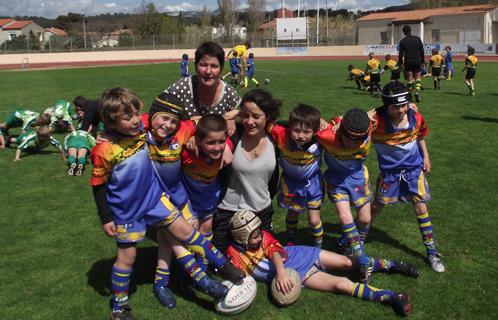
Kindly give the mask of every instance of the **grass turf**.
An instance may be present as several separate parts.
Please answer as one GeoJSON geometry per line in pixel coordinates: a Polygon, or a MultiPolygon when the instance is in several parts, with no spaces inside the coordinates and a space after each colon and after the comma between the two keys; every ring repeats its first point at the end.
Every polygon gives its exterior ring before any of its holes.
{"type": "MultiPolygon", "coordinates": [[[[497,218],[497,160],[498,115],[494,102],[498,95],[494,79],[498,71],[498,64],[481,63],[476,71],[477,96],[468,96],[461,71],[450,81],[443,81],[440,91],[432,91],[432,80],[424,79],[425,90],[419,107],[432,129],[427,141],[433,167],[428,179],[433,199],[429,204],[436,238],[447,269],[444,274],[434,273],[424,262],[425,251],[410,205],[389,205],[375,223],[366,247],[368,254],[397,259],[416,264],[422,270],[419,279],[411,279],[396,275],[375,274],[372,286],[408,292],[412,300],[412,318],[482,319],[495,318],[498,308],[496,293],[497,278],[495,241],[498,235],[497,218]]],[[[110,271],[115,255],[114,241],[106,237],[101,230],[88,181],[89,171],[82,178],[66,176],[66,166],[49,146],[44,154],[24,156],[20,162],[13,162],[15,149],[0,150],[1,227],[0,240],[3,244],[0,248],[0,314],[2,319],[103,319],[109,315],[110,271]]],[[[7,113],[21,107],[41,112],[58,98],[72,100],[78,93],[95,99],[106,89],[117,86],[128,86],[144,100],[146,110],[155,96],[179,77],[178,64],[155,64],[138,66],[12,72],[2,71],[2,97],[0,104],[0,120],[5,119],[7,113]]],[[[365,109],[380,105],[380,99],[356,90],[354,82],[345,82],[348,63],[363,65],[361,61],[259,61],[255,73],[258,80],[271,79],[271,84],[263,86],[284,100],[283,119],[297,102],[302,102],[318,107],[326,118],[342,114],[353,105],[365,109]]],[[[396,317],[390,308],[340,295],[304,290],[299,301],[289,308],[280,309],[270,304],[265,286],[260,283],[258,297],[249,310],[235,317],[242,319],[301,319],[308,316],[318,319],[342,318],[346,319],[384,318],[396,317]]],[[[209,298],[199,293],[195,298],[184,295],[177,289],[178,307],[172,310],[163,309],[151,294],[156,253],[154,241],[149,239],[140,245],[131,288],[131,304],[137,319],[152,319],[160,317],[218,319],[224,317],[214,312],[209,298]]],[[[325,248],[334,248],[340,227],[333,208],[326,199],[322,212],[325,231],[325,248]]],[[[283,241],[284,212],[278,208],[274,219],[276,232],[283,241]]],[[[300,218],[300,238],[303,243],[311,243],[304,216],[300,218]]],[[[374,151],[367,162],[373,183],[378,171],[374,151]]],[[[462,67],[461,63],[455,63],[456,71],[462,67]]]]}

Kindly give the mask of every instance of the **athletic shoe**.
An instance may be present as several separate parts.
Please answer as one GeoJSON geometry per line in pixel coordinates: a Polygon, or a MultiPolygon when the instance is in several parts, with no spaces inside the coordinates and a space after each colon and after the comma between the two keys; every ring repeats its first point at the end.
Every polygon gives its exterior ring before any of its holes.
{"type": "Polygon", "coordinates": [[[117,309],[113,309],[110,316],[110,320],[133,320],[135,319],[131,312],[131,308],[127,305],[125,305],[117,309]]]}
{"type": "Polygon", "coordinates": [[[170,309],[175,307],[176,305],[176,301],[174,296],[170,289],[168,287],[160,286],[154,286],[153,291],[155,296],[163,306],[170,308],[170,309]]]}
{"type": "Polygon", "coordinates": [[[67,172],[67,175],[72,176],[75,174],[76,165],[77,165],[76,163],[72,163],[69,168],[67,172]]]}
{"type": "Polygon", "coordinates": [[[218,281],[210,278],[210,277],[206,275],[206,276],[201,279],[200,281],[195,283],[195,286],[201,291],[216,299],[216,300],[224,298],[224,297],[228,294],[229,288],[218,281]]]}
{"type": "Polygon", "coordinates": [[[411,311],[411,305],[410,300],[408,294],[404,293],[398,293],[393,299],[391,303],[393,309],[396,313],[397,314],[401,316],[409,316],[411,311]]]}
{"type": "Polygon", "coordinates": [[[372,278],[373,268],[372,261],[368,257],[369,261],[367,264],[361,265],[360,264],[359,271],[359,282],[361,283],[368,284],[371,282],[372,278]]]}
{"type": "Polygon", "coordinates": [[[78,164],[77,166],[77,170],[74,175],[79,176],[81,176],[83,172],[84,168],[83,164],[78,164]]]}
{"type": "Polygon", "coordinates": [[[427,262],[435,272],[441,273],[445,271],[445,268],[440,258],[442,256],[441,255],[437,253],[434,255],[428,255],[426,259],[427,262]]]}
{"type": "Polygon", "coordinates": [[[314,244],[315,247],[321,249],[323,241],[323,239],[321,238],[319,239],[315,239],[314,244]]]}
{"type": "Polygon", "coordinates": [[[227,280],[235,284],[240,284],[243,282],[243,278],[245,278],[245,273],[233,265],[229,259],[227,259],[224,264],[218,271],[218,275],[227,280]]]}
{"type": "Polygon", "coordinates": [[[397,261],[396,263],[396,267],[390,270],[390,271],[394,273],[398,273],[403,275],[416,278],[419,276],[419,272],[418,268],[414,265],[406,263],[401,261],[397,261]]]}

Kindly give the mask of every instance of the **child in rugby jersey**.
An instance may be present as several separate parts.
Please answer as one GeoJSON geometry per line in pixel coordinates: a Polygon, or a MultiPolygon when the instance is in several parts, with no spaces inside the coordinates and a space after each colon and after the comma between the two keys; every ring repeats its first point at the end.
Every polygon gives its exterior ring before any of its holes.
{"type": "MultiPolygon", "coordinates": [[[[190,250],[205,256],[209,259],[219,255],[208,241],[181,217],[181,213],[171,202],[156,174],[149,153],[146,134],[141,132],[139,111],[143,105],[137,96],[125,88],[113,88],[102,95],[102,120],[106,127],[108,140],[104,141],[93,148],[91,153],[93,165],[91,183],[96,204],[105,234],[116,239],[117,245],[117,257],[111,272],[112,288],[111,311],[111,319],[134,319],[128,302],[129,298],[128,293],[131,275],[136,256],[136,245],[145,239],[146,225],[150,225],[167,228],[170,242],[176,241],[175,252],[180,262],[201,290],[218,299],[224,297],[228,291],[227,287],[209,277],[199,268],[190,250]]],[[[169,272],[157,274],[163,280],[169,280],[169,272]]],[[[165,238],[157,237],[160,248],[164,246],[165,238]]],[[[167,301],[170,306],[174,306],[174,299],[167,301]]],[[[157,294],[163,294],[165,290],[155,290],[157,294]]]]}
{"type": "Polygon", "coordinates": [[[477,57],[473,54],[475,54],[475,50],[474,48],[469,46],[467,50],[467,56],[465,60],[465,66],[463,70],[461,71],[466,71],[465,80],[465,82],[469,90],[469,95],[475,96],[475,88],[474,81],[476,66],[478,62],[478,61],[477,57]]]}
{"type": "Polygon", "coordinates": [[[444,66],[443,63],[443,57],[439,54],[439,50],[435,48],[433,49],[432,50],[432,55],[430,59],[429,68],[431,72],[433,79],[434,86],[434,90],[439,90],[440,88],[440,83],[441,71],[444,66]]]}
{"type": "Polygon", "coordinates": [[[320,216],[320,211],[323,195],[322,191],[323,187],[322,176],[320,169],[321,161],[321,147],[313,137],[320,127],[320,111],[313,107],[303,104],[299,104],[291,111],[287,127],[272,123],[268,125],[267,130],[274,140],[279,151],[279,163],[283,172],[280,179],[277,197],[279,206],[287,210],[286,221],[286,230],[289,242],[296,242],[297,227],[300,214],[307,213],[308,222],[315,245],[321,247],[323,239],[323,228],[320,216]]]}
{"type": "Polygon", "coordinates": [[[381,76],[385,71],[390,70],[391,74],[390,81],[394,81],[399,80],[400,76],[400,72],[398,62],[392,58],[390,54],[386,54],[385,57],[385,64],[383,68],[381,69],[380,74],[381,76]]]}
{"type": "Polygon", "coordinates": [[[62,99],[57,99],[54,106],[47,108],[43,113],[50,116],[50,123],[49,125],[52,130],[58,133],[66,133],[69,128],[71,132],[75,130],[73,123],[73,120],[78,120],[78,114],[76,109],[74,105],[67,101],[62,99]]]}
{"type": "Polygon", "coordinates": [[[229,59],[230,72],[226,73],[226,74],[221,76],[221,80],[225,80],[227,76],[231,75],[231,80],[230,84],[234,87],[237,87],[240,81],[242,85],[242,79],[239,80],[241,71],[241,59],[236,51],[233,51],[231,57],[227,56],[227,59],[229,59]]]}
{"type": "Polygon", "coordinates": [[[188,54],[184,53],[182,56],[182,60],[180,65],[181,69],[181,74],[182,78],[185,78],[190,76],[189,69],[189,59],[188,54]]]}
{"type": "Polygon", "coordinates": [[[444,74],[446,78],[446,80],[451,80],[452,77],[455,73],[453,68],[453,64],[452,59],[453,55],[451,50],[452,50],[450,46],[446,46],[445,49],[446,53],[444,57],[444,63],[445,67],[444,68],[444,74]]]}
{"type": "MultiPolygon", "coordinates": [[[[284,247],[268,232],[261,229],[261,219],[250,211],[241,211],[235,213],[230,221],[230,227],[233,240],[227,251],[229,257],[238,268],[246,273],[252,275],[257,281],[270,282],[275,278],[277,290],[287,294],[292,288],[293,284],[284,268],[292,268],[299,273],[302,286],[314,290],[326,292],[334,292],[365,300],[391,305],[396,313],[402,316],[406,316],[410,314],[411,307],[409,297],[406,293],[397,293],[391,290],[379,289],[363,283],[355,283],[345,277],[341,277],[329,274],[328,271],[337,270],[343,270],[348,271],[358,269],[355,261],[348,257],[310,246],[288,246],[284,247]]],[[[415,266],[393,260],[381,259],[372,257],[374,272],[397,273],[412,277],[417,277],[419,273],[415,266]]]]}
{"type": "Polygon", "coordinates": [[[365,69],[365,73],[366,75],[370,75],[370,79],[369,90],[368,90],[371,94],[375,93],[380,92],[381,88],[380,77],[380,62],[379,60],[375,58],[375,54],[371,51],[368,56],[369,58],[365,69]]]}
{"type": "Polygon", "coordinates": [[[4,122],[0,124],[0,129],[1,135],[5,137],[5,142],[8,144],[10,140],[8,139],[9,133],[9,129],[14,128],[20,128],[22,133],[28,131],[30,126],[45,126],[49,125],[50,121],[50,117],[45,114],[40,114],[36,112],[24,109],[17,109],[17,110],[9,114],[4,122]]]}
{"type": "Polygon", "coordinates": [[[372,125],[367,113],[357,108],[352,108],[341,118],[336,118],[324,129],[318,132],[315,136],[318,142],[325,149],[324,158],[328,167],[324,175],[327,187],[328,196],[335,206],[343,232],[338,243],[339,247],[349,254],[357,258],[361,275],[360,282],[370,282],[372,263],[365,253],[363,242],[364,237],[370,222],[370,209],[371,193],[369,185],[369,176],[368,171],[364,163],[370,151],[372,125]],[[353,217],[351,207],[356,208],[356,221],[353,217]]]}
{"type": "Polygon", "coordinates": [[[9,137],[11,143],[15,143],[17,147],[14,161],[21,161],[21,153],[25,152],[29,154],[38,153],[43,149],[50,145],[51,145],[58,149],[61,153],[61,159],[66,162],[65,154],[59,141],[52,136],[50,128],[46,126],[36,127],[36,131],[29,131],[21,133],[18,137],[9,137]]]}
{"type": "Polygon", "coordinates": [[[353,65],[348,65],[348,71],[349,73],[347,78],[346,81],[350,81],[354,80],[356,82],[358,90],[363,90],[366,86],[365,79],[364,81],[365,75],[365,73],[361,70],[357,68],[356,67],[355,69],[353,65]]]}
{"type": "Polygon", "coordinates": [[[383,106],[377,108],[374,118],[377,124],[371,135],[376,149],[380,172],[377,182],[375,201],[372,207],[372,219],[379,215],[385,204],[391,204],[399,202],[411,202],[417,219],[418,225],[427,254],[427,261],[435,272],[444,272],[445,268],[436,249],[432,225],[426,202],[430,199],[429,186],[425,175],[431,171],[431,165],[425,139],[429,132],[427,125],[422,115],[410,106],[408,89],[401,82],[391,82],[384,87],[382,94],[383,106]]]}
{"type": "Polygon", "coordinates": [[[249,79],[256,84],[256,87],[260,86],[259,85],[259,83],[255,77],[254,79],[255,66],[254,59],[254,55],[253,53],[249,53],[249,58],[247,64],[247,73],[245,77],[244,78],[244,87],[247,88],[248,86],[248,81],[249,79]]]}
{"type": "MultiPolygon", "coordinates": [[[[163,91],[153,102],[148,117],[148,126],[147,141],[150,155],[156,176],[163,189],[169,196],[170,203],[181,212],[183,219],[193,222],[194,216],[188,193],[181,180],[181,154],[183,149],[196,130],[195,122],[191,120],[182,120],[185,115],[184,104],[174,95],[163,91]]],[[[189,248],[202,247],[201,251],[194,251],[199,255],[199,259],[204,258],[218,270],[218,274],[224,278],[228,278],[233,282],[238,282],[244,277],[215,247],[210,244],[210,240],[202,234],[197,232],[188,239],[189,248]]],[[[156,296],[163,305],[167,306],[172,297],[166,288],[168,283],[162,275],[169,274],[171,246],[160,244],[154,291],[156,296]]],[[[168,238],[167,229],[158,228],[158,238],[168,238]]],[[[198,266],[197,261],[184,261],[179,259],[180,264],[186,268],[193,263],[198,266]]],[[[195,277],[193,277],[194,284],[202,290],[202,286],[195,277]]],[[[176,246],[172,243],[173,252],[176,246]]]]}
{"type": "Polygon", "coordinates": [[[95,138],[90,134],[86,131],[82,130],[77,130],[72,132],[65,137],[64,144],[64,149],[66,153],[67,157],[67,164],[69,168],[67,174],[71,176],[81,176],[85,168],[87,161],[87,157],[90,153],[91,150],[96,144],[95,138]]]}

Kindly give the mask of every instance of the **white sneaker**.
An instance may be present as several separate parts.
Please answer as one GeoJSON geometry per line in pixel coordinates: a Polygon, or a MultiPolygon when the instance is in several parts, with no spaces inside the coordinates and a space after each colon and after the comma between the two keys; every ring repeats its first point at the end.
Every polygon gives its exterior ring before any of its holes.
{"type": "Polygon", "coordinates": [[[76,163],[72,163],[69,168],[67,172],[67,175],[72,176],[74,175],[76,167],[76,163]]]}
{"type": "Polygon", "coordinates": [[[428,255],[426,260],[427,260],[428,263],[435,272],[441,273],[445,271],[445,268],[440,258],[441,256],[441,255],[437,253],[434,255],[428,255]]]}

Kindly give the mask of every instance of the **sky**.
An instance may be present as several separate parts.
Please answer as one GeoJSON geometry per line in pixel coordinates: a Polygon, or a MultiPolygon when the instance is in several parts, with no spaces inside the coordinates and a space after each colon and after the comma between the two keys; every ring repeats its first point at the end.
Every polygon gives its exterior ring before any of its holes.
{"type": "MultiPolygon", "coordinates": [[[[64,15],[70,12],[81,13],[88,15],[93,15],[118,12],[123,13],[132,13],[136,11],[142,1],[125,0],[0,0],[0,16],[12,17],[13,16],[40,16],[50,18],[54,18],[60,15],[64,15]]],[[[211,10],[217,9],[217,0],[146,0],[146,2],[154,2],[159,12],[172,11],[201,11],[204,5],[211,10]]],[[[327,0],[329,9],[369,10],[383,8],[389,6],[407,4],[409,0],[327,0]]],[[[267,10],[275,9],[281,6],[282,0],[267,0],[267,10]]],[[[298,0],[286,0],[284,6],[290,9],[297,9],[298,4],[298,0]]],[[[316,8],[317,0],[300,0],[301,3],[305,3],[307,8],[316,8]]],[[[239,8],[243,8],[247,6],[247,0],[238,0],[239,8]]],[[[325,8],[326,0],[320,0],[320,8],[325,8]]]]}

